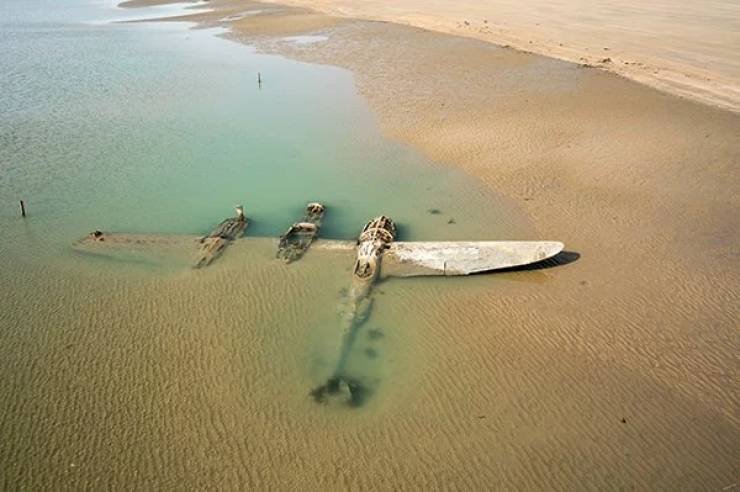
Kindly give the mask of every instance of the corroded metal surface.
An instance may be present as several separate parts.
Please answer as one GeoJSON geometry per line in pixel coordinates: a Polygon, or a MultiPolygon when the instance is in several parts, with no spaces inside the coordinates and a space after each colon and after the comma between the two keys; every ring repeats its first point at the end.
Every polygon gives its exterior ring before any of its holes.
{"type": "Polygon", "coordinates": [[[325,207],[319,203],[309,203],[306,208],[305,214],[301,221],[293,224],[280,238],[276,257],[281,259],[286,263],[290,263],[299,259],[304,255],[318,234],[325,212],[325,207]]]}
{"type": "Polygon", "coordinates": [[[353,270],[353,288],[354,296],[360,298],[367,294],[371,285],[376,279],[380,270],[380,266],[383,253],[395,239],[396,229],[394,222],[387,216],[379,216],[368,222],[359,236],[357,250],[357,258],[353,270]]]}
{"type": "Polygon", "coordinates": [[[193,266],[195,268],[199,268],[210,265],[216,258],[220,256],[228,245],[234,240],[241,236],[247,227],[248,223],[241,206],[236,206],[237,213],[236,217],[229,218],[223,221],[207,236],[200,239],[200,246],[197,258],[193,266]]]}

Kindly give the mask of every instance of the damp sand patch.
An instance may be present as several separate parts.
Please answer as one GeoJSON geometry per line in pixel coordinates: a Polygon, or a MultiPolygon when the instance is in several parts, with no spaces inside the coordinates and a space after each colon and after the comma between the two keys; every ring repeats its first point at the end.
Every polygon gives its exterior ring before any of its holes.
{"type": "Polygon", "coordinates": [[[282,38],[282,41],[288,42],[297,45],[308,45],[325,42],[330,38],[326,35],[296,35],[282,38]]]}
{"type": "Polygon", "coordinates": [[[236,21],[252,16],[259,15],[266,11],[260,9],[255,10],[251,10],[234,14],[229,15],[220,19],[220,22],[232,22],[236,21]]]}

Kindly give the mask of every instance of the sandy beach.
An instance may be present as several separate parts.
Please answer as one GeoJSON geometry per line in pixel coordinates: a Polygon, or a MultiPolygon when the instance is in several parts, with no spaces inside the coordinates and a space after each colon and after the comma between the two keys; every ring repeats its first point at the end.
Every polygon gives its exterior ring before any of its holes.
{"type": "MultiPolygon", "coordinates": [[[[485,41],[609,71],[667,92],[734,111],[740,111],[740,56],[736,48],[740,43],[740,6],[735,2],[724,0],[697,3],[652,1],[648,2],[605,0],[594,2],[571,0],[529,2],[525,8],[518,2],[510,0],[458,1],[442,0],[428,1],[408,0],[401,2],[390,0],[265,0],[270,3],[309,8],[336,17],[392,22],[485,41]]],[[[130,6],[169,3],[164,0],[132,0],[123,4],[130,6]]]]}
{"type": "Polygon", "coordinates": [[[531,52],[604,69],[668,92],[736,111],[740,111],[740,56],[737,49],[740,43],[740,4],[726,0],[715,0],[708,2],[623,1],[607,0],[592,2],[580,0],[536,1],[524,5],[512,0],[417,1],[295,0],[269,2],[281,3],[313,8],[334,16],[388,21],[511,46],[522,51],[531,52]]]}
{"type": "MultiPolygon", "coordinates": [[[[242,415],[225,411],[210,422],[205,437],[186,432],[196,417],[209,411],[209,400],[194,387],[169,388],[168,398],[191,397],[197,404],[168,428],[173,454],[201,450],[173,468],[179,480],[156,482],[158,471],[173,464],[164,457],[136,457],[150,483],[252,488],[542,490],[730,490],[737,487],[740,433],[737,348],[740,311],[740,140],[737,4],[716,1],[669,11],[667,4],[607,3],[597,12],[586,2],[536,2],[524,13],[511,1],[460,2],[287,0],[276,3],[213,0],[182,18],[203,27],[224,26],[227,38],[301,61],[337,66],[353,72],[358,92],[368,101],[385,136],[410,146],[439,165],[459,168],[517,204],[533,225],[533,239],[562,240],[568,252],[552,268],[501,274],[471,278],[470,284],[414,281],[384,285],[388,309],[400,317],[411,302],[422,313],[425,332],[400,335],[411,351],[423,354],[413,367],[401,366],[408,377],[390,391],[389,400],[404,402],[363,421],[350,412],[330,421],[314,415],[299,423],[290,414],[301,406],[263,407],[263,401],[232,392],[243,376],[234,369],[211,373],[206,359],[246,364],[247,353],[278,351],[262,337],[250,348],[239,336],[224,343],[215,335],[185,330],[184,338],[204,360],[179,359],[163,339],[151,353],[197,378],[215,382],[212,390],[229,410],[242,404],[255,411],[242,415]]],[[[209,281],[221,300],[201,315],[203,324],[228,306],[228,295],[238,286],[225,268],[217,267],[218,277],[209,281]]],[[[133,302],[173,312],[189,308],[193,297],[170,304],[165,292],[148,284],[133,302]]],[[[288,297],[316,295],[302,286],[307,272],[279,271],[288,297]]],[[[256,315],[267,325],[289,326],[293,315],[259,307],[256,315]]],[[[249,383],[253,394],[278,399],[281,390],[257,378],[249,383]]],[[[136,317],[106,294],[99,303],[123,319],[136,317]]],[[[317,268],[317,278],[333,286],[336,278],[317,268]]],[[[182,327],[164,325],[161,330],[182,337],[182,327]]],[[[269,268],[256,271],[257,280],[268,282],[269,268]]],[[[134,0],[127,7],[167,2],[134,0]]],[[[128,455],[128,439],[120,439],[120,453],[128,455]]],[[[111,348],[125,335],[111,331],[111,348]]],[[[124,376],[135,379],[135,371],[126,367],[124,376]]],[[[272,74],[262,71],[265,87],[272,74]]]]}

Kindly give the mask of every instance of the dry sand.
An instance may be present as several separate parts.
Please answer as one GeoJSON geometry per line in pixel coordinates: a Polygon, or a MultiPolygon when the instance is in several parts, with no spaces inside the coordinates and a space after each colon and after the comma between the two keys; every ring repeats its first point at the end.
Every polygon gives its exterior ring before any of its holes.
{"type": "Polygon", "coordinates": [[[740,112],[740,4],[732,0],[714,0],[701,2],[653,0],[648,1],[628,0],[535,0],[524,3],[513,0],[271,0],[266,0],[317,9],[334,16],[389,21],[487,41],[578,63],[594,65],[669,92],[740,112]]]}
{"type": "MultiPolygon", "coordinates": [[[[612,74],[468,39],[400,25],[321,16],[305,10],[223,0],[213,0],[208,7],[216,10],[193,18],[210,25],[239,10],[263,10],[233,23],[231,36],[269,51],[308,61],[333,64],[352,70],[387,136],[410,144],[442,165],[459,166],[505,195],[520,201],[543,238],[561,240],[581,259],[551,270],[503,275],[506,288],[490,288],[474,280],[454,294],[432,282],[414,287],[446,295],[425,307],[427,333],[417,334],[427,357],[408,393],[410,415],[385,415],[381,434],[324,443],[333,459],[294,457],[290,474],[338,477],[322,486],[439,487],[530,489],[721,489],[738,481],[740,430],[737,353],[740,279],[740,198],[740,116],[654,90],[612,74]],[[299,45],[278,37],[297,33],[329,35],[327,42],[299,45]]],[[[618,30],[599,16],[592,25],[604,26],[603,42],[613,60],[645,60],[668,49],[667,45],[631,36],[629,45],[605,33],[618,30]]],[[[504,22],[481,7],[447,18],[441,1],[437,13],[418,23],[455,31],[458,20],[504,22]]],[[[562,39],[544,28],[536,40],[560,39],[577,53],[586,30],[575,28],[562,39]]],[[[396,3],[391,7],[359,11],[362,15],[411,21],[396,3]]],[[[719,54],[716,73],[736,77],[737,57],[719,54]]],[[[693,51],[675,43],[685,63],[708,62],[704,48],[693,51]]],[[[737,92],[717,90],[717,98],[736,102],[737,92]]],[[[351,2],[369,9],[383,2],[351,2]]],[[[633,29],[648,32],[636,19],[633,29]]],[[[404,300],[404,288],[394,290],[404,300]]],[[[711,37],[706,46],[722,41],[711,37]]]]}

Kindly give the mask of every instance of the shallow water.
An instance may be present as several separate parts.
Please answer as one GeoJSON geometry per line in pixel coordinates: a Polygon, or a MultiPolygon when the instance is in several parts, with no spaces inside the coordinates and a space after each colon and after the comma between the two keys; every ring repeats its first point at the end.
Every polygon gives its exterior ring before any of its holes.
{"type": "MultiPolygon", "coordinates": [[[[107,4],[10,1],[0,4],[0,75],[4,89],[0,94],[0,278],[3,293],[0,304],[1,433],[7,441],[1,452],[7,467],[3,485],[96,487],[129,484],[187,485],[263,483],[274,479],[272,471],[254,475],[243,463],[277,463],[299,452],[308,456],[340,438],[333,431],[374,428],[395,412],[415,412],[415,389],[430,361],[427,329],[437,303],[467,289],[488,289],[504,278],[420,279],[379,284],[372,312],[349,355],[348,368],[367,382],[370,393],[362,408],[350,410],[338,401],[322,407],[312,402],[308,391],[329,376],[338,358],[342,337],[337,311],[350,276],[352,254],[312,252],[288,267],[274,259],[274,244],[268,240],[239,241],[209,268],[196,272],[188,267],[188,251],[97,258],[73,252],[71,243],[93,229],[170,234],[203,234],[243,203],[251,221],[247,236],[274,237],[300,216],[307,201],[320,200],[328,206],[322,236],[351,240],[369,218],[384,213],[399,222],[401,239],[507,239],[532,237],[525,220],[512,205],[457,171],[436,166],[403,145],[383,138],[347,71],[267,56],[217,37],[218,31],[191,31],[186,24],[108,24],[103,20],[149,16],[116,9],[107,4]],[[19,218],[19,199],[27,201],[28,218],[19,218]]],[[[337,450],[354,448],[346,435],[337,450]]]]}

